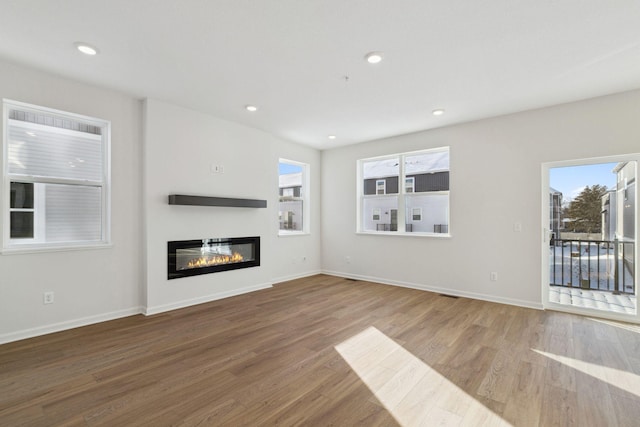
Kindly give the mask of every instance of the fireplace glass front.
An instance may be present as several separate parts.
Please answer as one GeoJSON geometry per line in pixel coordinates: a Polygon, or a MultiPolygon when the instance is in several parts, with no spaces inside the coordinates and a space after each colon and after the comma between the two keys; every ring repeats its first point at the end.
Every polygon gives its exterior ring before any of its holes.
{"type": "Polygon", "coordinates": [[[260,266],[260,237],[243,237],[241,238],[213,238],[197,240],[175,241],[168,242],[168,279],[172,279],[190,276],[251,267],[260,266]]]}

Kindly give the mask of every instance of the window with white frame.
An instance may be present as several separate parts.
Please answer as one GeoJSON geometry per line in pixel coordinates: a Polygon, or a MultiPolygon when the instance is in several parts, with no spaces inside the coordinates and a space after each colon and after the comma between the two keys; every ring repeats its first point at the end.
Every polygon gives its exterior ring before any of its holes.
{"type": "Polygon", "coordinates": [[[358,161],[358,208],[357,231],[365,233],[388,232],[393,234],[434,235],[449,235],[450,201],[449,176],[449,147],[395,154],[381,157],[362,159],[358,161]]]}
{"type": "Polygon", "coordinates": [[[279,159],[279,235],[287,235],[304,234],[309,233],[309,165],[304,163],[283,159],[279,159]]]}
{"type": "Polygon", "coordinates": [[[79,246],[98,246],[108,244],[110,239],[109,227],[110,173],[109,169],[110,137],[110,123],[106,121],[8,100],[3,100],[4,137],[3,142],[4,208],[3,246],[5,250],[19,249],[30,250],[79,246]]]}
{"type": "Polygon", "coordinates": [[[412,193],[414,192],[415,182],[415,177],[406,177],[405,180],[405,192],[408,193],[412,193]]]}

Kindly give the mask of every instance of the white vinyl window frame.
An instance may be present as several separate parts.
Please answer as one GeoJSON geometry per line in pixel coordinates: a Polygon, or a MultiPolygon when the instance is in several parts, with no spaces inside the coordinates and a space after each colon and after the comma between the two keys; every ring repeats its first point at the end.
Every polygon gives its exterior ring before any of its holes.
{"type": "Polygon", "coordinates": [[[414,193],[415,185],[415,177],[406,177],[405,180],[405,193],[414,193]]]}
{"type": "Polygon", "coordinates": [[[11,100],[3,99],[2,196],[0,200],[2,215],[1,250],[3,254],[101,248],[111,247],[111,170],[110,166],[111,156],[111,125],[109,121],[11,100]],[[37,132],[39,128],[63,137],[80,132],[69,128],[65,123],[71,123],[100,128],[100,134],[84,137],[98,139],[100,143],[101,167],[100,178],[92,180],[52,176],[42,176],[28,173],[18,174],[9,170],[9,128],[23,127],[26,132],[37,132]],[[100,225],[99,238],[88,240],[48,241],[43,237],[46,228],[44,199],[42,189],[46,185],[57,185],[61,188],[100,188],[100,225]],[[19,239],[11,238],[10,219],[11,211],[17,211],[10,206],[11,182],[34,183],[34,234],[33,238],[19,239]],[[41,120],[18,121],[9,118],[11,110],[17,110],[33,116],[46,117],[49,123],[43,124],[41,120]],[[51,126],[51,120],[57,123],[51,126]]]}
{"type": "MultiPolygon", "coordinates": [[[[450,160],[450,147],[445,146],[436,148],[399,153],[376,157],[360,159],[356,162],[357,173],[356,184],[357,188],[356,225],[356,234],[395,236],[427,237],[442,238],[451,238],[451,202],[450,189],[445,191],[432,191],[421,193],[415,193],[415,177],[414,181],[413,192],[406,192],[406,182],[407,177],[405,167],[405,159],[412,156],[447,151],[450,160]],[[438,233],[434,231],[422,232],[407,231],[408,225],[405,220],[407,211],[407,201],[406,197],[415,195],[446,196],[448,200],[446,212],[446,219],[447,233],[438,233]],[[405,183],[405,185],[399,186],[399,194],[385,194],[378,194],[378,181],[383,181],[376,179],[375,194],[364,194],[364,176],[363,167],[366,162],[398,159],[399,172],[398,177],[398,183],[405,183]],[[365,200],[382,198],[397,197],[397,231],[388,231],[368,230],[364,228],[363,212],[365,212],[365,200]]],[[[446,170],[451,175],[451,165],[446,170]]],[[[422,210],[420,220],[421,222],[424,218],[422,210]]],[[[432,172],[440,172],[445,170],[435,170],[432,172]]]]}
{"type": "MultiPolygon", "coordinates": [[[[281,158],[279,158],[279,164],[283,163],[294,166],[300,167],[302,173],[301,182],[300,197],[294,197],[287,195],[289,194],[293,194],[293,189],[285,195],[283,188],[281,198],[287,197],[285,198],[302,202],[302,229],[298,230],[282,229],[280,225],[278,227],[278,237],[299,236],[312,234],[310,225],[311,221],[311,200],[310,177],[310,164],[298,161],[281,158]]],[[[278,208],[278,222],[282,221],[282,211],[278,208]]],[[[280,194],[280,188],[278,188],[278,194],[280,194]]],[[[279,203],[281,202],[279,198],[279,203]]]]}
{"type": "Polygon", "coordinates": [[[375,221],[380,221],[381,217],[381,209],[379,208],[374,208],[372,212],[372,220],[375,221]]]}

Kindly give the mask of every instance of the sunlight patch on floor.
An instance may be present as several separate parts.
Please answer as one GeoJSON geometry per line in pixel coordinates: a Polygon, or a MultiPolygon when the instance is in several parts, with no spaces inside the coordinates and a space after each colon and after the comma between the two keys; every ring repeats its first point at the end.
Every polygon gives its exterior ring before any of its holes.
{"type": "Polygon", "coordinates": [[[598,364],[587,362],[577,359],[533,349],[536,352],[551,359],[559,362],[580,372],[584,373],[604,382],[640,397],[640,375],[630,372],[598,364]]]}
{"type": "Polygon", "coordinates": [[[509,424],[493,412],[401,346],[374,327],[369,327],[360,333],[339,344],[335,348],[372,392],[379,401],[401,426],[434,426],[463,425],[504,426],[509,424]]]}

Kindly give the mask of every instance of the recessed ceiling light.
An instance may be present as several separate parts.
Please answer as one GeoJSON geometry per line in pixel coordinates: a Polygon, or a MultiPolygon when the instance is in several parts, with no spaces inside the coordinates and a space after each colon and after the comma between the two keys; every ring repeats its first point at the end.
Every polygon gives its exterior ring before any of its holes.
{"type": "Polygon", "coordinates": [[[432,114],[435,116],[439,116],[443,114],[444,114],[444,109],[436,109],[432,111],[432,114]]]}
{"type": "Polygon", "coordinates": [[[92,56],[97,54],[98,50],[94,47],[86,43],[80,42],[78,42],[74,44],[78,50],[84,54],[92,56]]]}
{"type": "Polygon", "coordinates": [[[383,57],[381,52],[369,52],[369,53],[365,55],[365,58],[368,63],[372,64],[376,64],[382,61],[383,57]]]}
{"type": "Polygon", "coordinates": [[[258,108],[256,106],[252,105],[246,105],[245,108],[247,111],[254,112],[258,110],[258,108]]]}
{"type": "Polygon", "coordinates": [[[333,140],[337,139],[336,138],[336,136],[334,135],[330,135],[329,134],[328,139],[333,140]]]}

